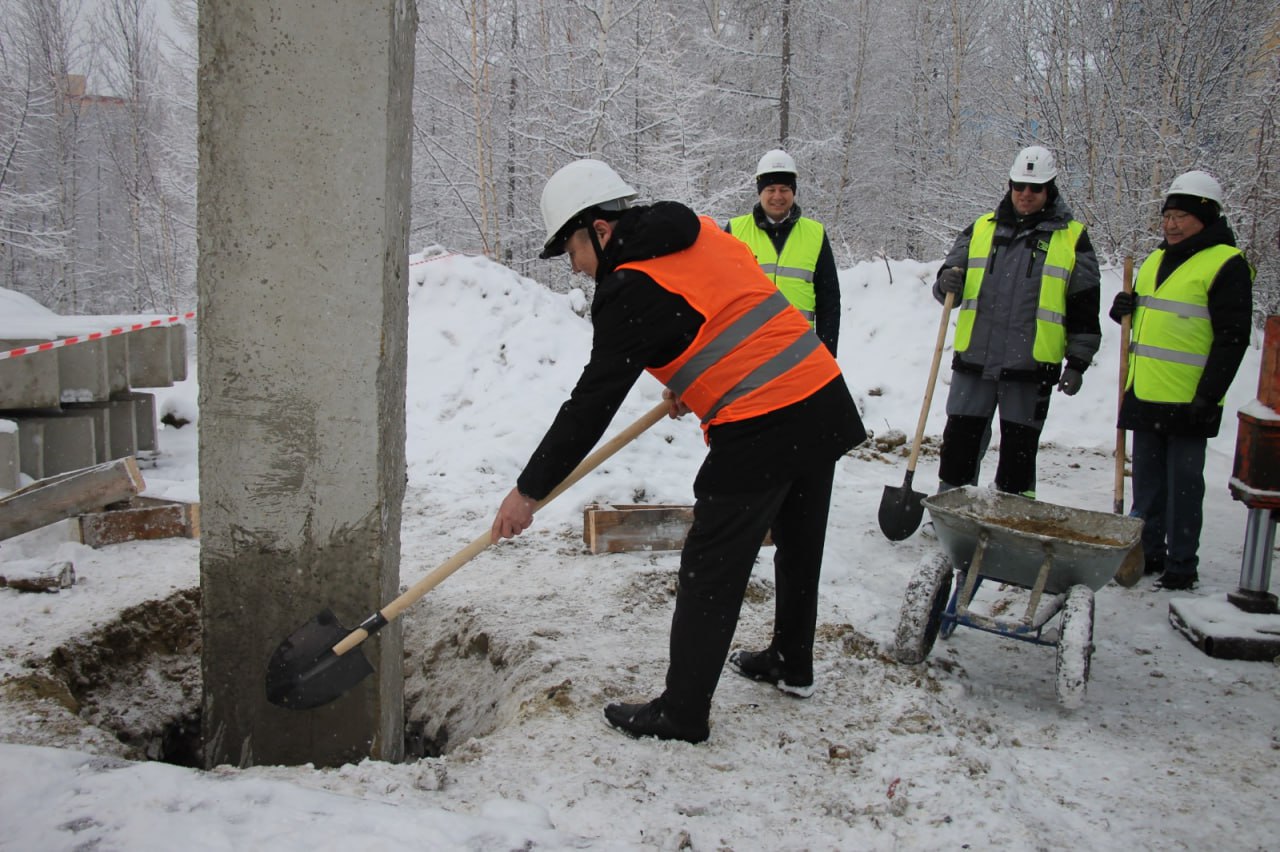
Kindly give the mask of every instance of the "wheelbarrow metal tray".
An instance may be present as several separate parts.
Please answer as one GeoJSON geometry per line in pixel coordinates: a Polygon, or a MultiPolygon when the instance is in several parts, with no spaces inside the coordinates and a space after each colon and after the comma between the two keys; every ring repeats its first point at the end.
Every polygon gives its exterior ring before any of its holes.
{"type": "Polygon", "coordinates": [[[979,575],[1026,588],[1033,588],[1047,559],[1053,559],[1043,591],[1049,594],[1062,594],[1073,585],[1082,584],[1096,591],[1112,579],[1129,552],[1139,543],[1143,521],[1120,515],[1068,507],[999,492],[993,489],[968,486],[925,498],[923,502],[933,520],[937,537],[959,571],[967,571],[980,542],[985,538],[979,575]]]}

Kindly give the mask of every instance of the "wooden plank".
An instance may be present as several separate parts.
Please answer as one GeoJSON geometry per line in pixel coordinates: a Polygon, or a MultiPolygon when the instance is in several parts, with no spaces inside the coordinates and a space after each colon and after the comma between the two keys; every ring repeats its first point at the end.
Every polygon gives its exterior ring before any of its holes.
{"type": "Polygon", "coordinates": [[[588,504],[584,510],[584,540],[592,554],[625,552],[641,550],[660,551],[680,550],[693,520],[693,507],[689,505],[588,504]]]}
{"type": "Polygon", "coordinates": [[[25,592],[49,592],[56,593],[65,588],[69,588],[75,583],[75,574],[73,564],[69,561],[46,562],[41,560],[16,560],[0,564],[0,587],[6,587],[25,592]]]}
{"type": "Polygon", "coordinates": [[[79,517],[81,542],[94,548],[127,541],[169,538],[198,538],[200,534],[199,519],[199,504],[142,497],[136,497],[126,502],[110,506],[103,511],[83,514],[79,517]]]}
{"type": "Polygon", "coordinates": [[[0,540],[4,539],[132,497],[144,489],[145,485],[134,458],[127,457],[41,480],[0,499],[0,540]]]}
{"type": "MultiPolygon", "coordinates": [[[[593,504],[584,507],[584,524],[583,539],[593,554],[638,551],[668,551],[681,549],[693,521],[693,505],[671,504],[593,504]]],[[[772,545],[771,537],[767,533],[761,546],[772,545]]]]}

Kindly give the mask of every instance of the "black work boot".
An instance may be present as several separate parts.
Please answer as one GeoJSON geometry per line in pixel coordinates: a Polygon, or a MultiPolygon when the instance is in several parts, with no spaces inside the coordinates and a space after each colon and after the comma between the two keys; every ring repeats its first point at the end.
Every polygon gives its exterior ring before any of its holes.
{"type": "Polygon", "coordinates": [[[1194,570],[1190,572],[1177,572],[1165,570],[1155,583],[1157,589],[1173,591],[1182,591],[1194,589],[1198,584],[1198,572],[1194,570]]]}
{"type": "Polygon", "coordinates": [[[709,725],[705,722],[699,725],[693,725],[676,722],[667,715],[662,699],[658,698],[647,703],[615,703],[605,706],[604,715],[611,726],[635,738],[652,737],[667,740],[679,740],[691,743],[701,743],[709,738],[709,725]]]}
{"type": "Polygon", "coordinates": [[[738,650],[731,653],[728,661],[738,674],[753,680],[770,683],[785,694],[799,698],[809,698],[814,692],[813,678],[811,672],[804,674],[788,672],[781,655],[769,648],[758,652],[738,650]]]}

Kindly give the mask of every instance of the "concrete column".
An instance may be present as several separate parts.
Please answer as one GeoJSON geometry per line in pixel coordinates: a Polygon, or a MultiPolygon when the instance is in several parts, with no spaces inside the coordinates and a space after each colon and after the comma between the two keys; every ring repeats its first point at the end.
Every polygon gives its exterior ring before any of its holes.
{"type": "Polygon", "coordinates": [[[200,424],[203,730],[204,764],[339,764],[369,757],[395,761],[403,756],[402,636],[397,621],[360,646],[375,672],[334,702],[305,712],[279,708],[265,699],[266,662],[288,636],[326,607],[351,628],[398,594],[401,503],[403,493],[411,106],[416,10],[403,0],[348,2],[301,0],[199,0],[198,245],[200,424]]]}

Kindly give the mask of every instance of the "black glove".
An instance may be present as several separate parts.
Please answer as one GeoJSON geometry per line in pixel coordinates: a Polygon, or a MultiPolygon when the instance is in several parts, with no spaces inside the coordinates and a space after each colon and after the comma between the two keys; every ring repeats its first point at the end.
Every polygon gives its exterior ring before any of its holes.
{"type": "Polygon", "coordinates": [[[965,274],[961,267],[949,267],[942,271],[937,280],[938,285],[940,290],[944,295],[948,293],[959,295],[963,292],[965,280],[965,274]]]}
{"type": "Polygon", "coordinates": [[[1069,396],[1074,396],[1080,389],[1082,385],[1082,373],[1078,370],[1068,366],[1063,372],[1058,386],[1058,390],[1069,396]]]}
{"type": "Polygon", "coordinates": [[[1220,408],[1217,404],[1197,394],[1187,406],[1187,418],[1190,423],[1197,425],[1211,425],[1218,416],[1220,408]]]}
{"type": "Polygon", "coordinates": [[[1120,291],[1115,297],[1109,312],[1110,318],[1117,323],[1121,322],[1123,318],[1132,314],[1136,308],[1137,296],[1132,292],[1128,292],[1120,291]]]}

